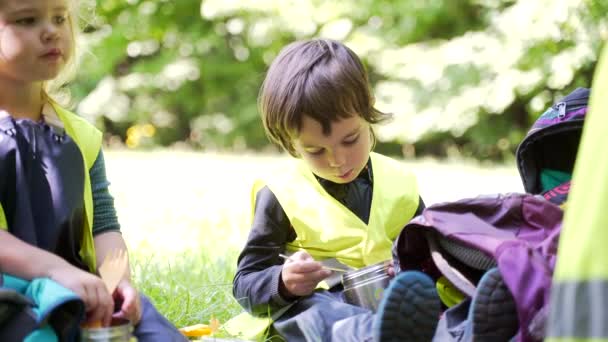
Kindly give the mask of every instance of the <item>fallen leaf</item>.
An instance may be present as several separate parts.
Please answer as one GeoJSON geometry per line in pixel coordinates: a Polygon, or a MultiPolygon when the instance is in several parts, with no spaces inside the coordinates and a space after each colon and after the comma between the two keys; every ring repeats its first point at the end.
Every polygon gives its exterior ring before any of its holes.
{"type": "Polygon", "coordinates": [[[212,333],[212,329],[209,325],[203,324],[197,324],[190,326],[182,328],[178,330],[184,335],[188,337],[197,337],[209,335],[212,333]]]}

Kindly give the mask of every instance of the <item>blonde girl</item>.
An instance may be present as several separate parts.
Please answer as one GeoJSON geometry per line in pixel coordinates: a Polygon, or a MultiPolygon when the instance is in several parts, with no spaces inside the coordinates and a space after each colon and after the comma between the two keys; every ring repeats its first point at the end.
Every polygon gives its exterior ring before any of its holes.
{"type": "Polygon", "coordinates": [[[0,270],[5,278],[14,277],[28,281],[47,278],[74,292],[84,302],[86,309],[86,321],[108,325],[113,317],[129,319],[136,327],[135,334],[139,340],[184,340],[181,336],[132,285],[128,268],[115,290],[110,294],[96,270],[110,250],[126,250],[106,177],[101,142],[101,133],[86,121],[60,106],[52,97],[49,90],[54,86],[63,86],[65,73],[75,61],[76,3],[68,0],[0,0],[0,174],[0,270]]]}

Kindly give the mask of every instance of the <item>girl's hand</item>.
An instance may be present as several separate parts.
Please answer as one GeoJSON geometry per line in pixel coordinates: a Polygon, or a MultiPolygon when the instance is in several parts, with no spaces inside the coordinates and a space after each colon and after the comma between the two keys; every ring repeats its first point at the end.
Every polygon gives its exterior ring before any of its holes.
{"type": "Polygon", "coordinates": [[[71,265],[66,262],[60,266],[54,267],[48,271],[49,278],[53,280],[76,293],[84,302],[86,310],[88,322],[101,322],[104,327],[110,325],[114,305],[113,300],[101,278],[95,275],[79,269],[71,265]]]}
{"type": "Polygon", "coordinates": [[[140,297],[137,290],[132,285],[129,280],[123,279],[119,283],[113,295],[116,303],[120,305],[120,310],[112,316],[116,317],[128,319],[133,325],[137,325],[141,319],[142,311],[140,297]]]}
{"type": "Polygon", "coordinates": [[[298,251],[285,261],[281,273],[282,287],[280,286],[281,295],[287,298],[298,296],[305,296],[311,294],[314,290],[319,282],[331,275],[331,271],[322,268],[322,263],[315,261],[306,251],[298,251]]]}

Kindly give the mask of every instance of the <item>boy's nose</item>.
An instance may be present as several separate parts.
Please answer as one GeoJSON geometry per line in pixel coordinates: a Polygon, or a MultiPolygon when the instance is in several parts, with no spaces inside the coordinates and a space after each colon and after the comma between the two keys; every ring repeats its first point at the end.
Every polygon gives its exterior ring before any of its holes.
{"type": "Polygon", "coordinates": [[[335,168],[340,167],[344,165],[346,160],[345,154],[339,151],[335,151],[331,153],[330,153],[328,159],[329,157],[329,164],[330,166],[335,168]]]}

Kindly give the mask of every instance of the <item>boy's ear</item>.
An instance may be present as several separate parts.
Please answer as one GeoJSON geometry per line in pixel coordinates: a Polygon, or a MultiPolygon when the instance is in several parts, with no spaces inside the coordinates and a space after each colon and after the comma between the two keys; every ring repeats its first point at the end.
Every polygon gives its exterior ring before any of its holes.
{"type": "Polygon", "coordinates": [[[373,151],[375,148],[377,141],[377,139],[374,131],[372,127],[370,125],[369,130],[370,138],[372,142],[371,145],[370,151],[373,151]]]}

